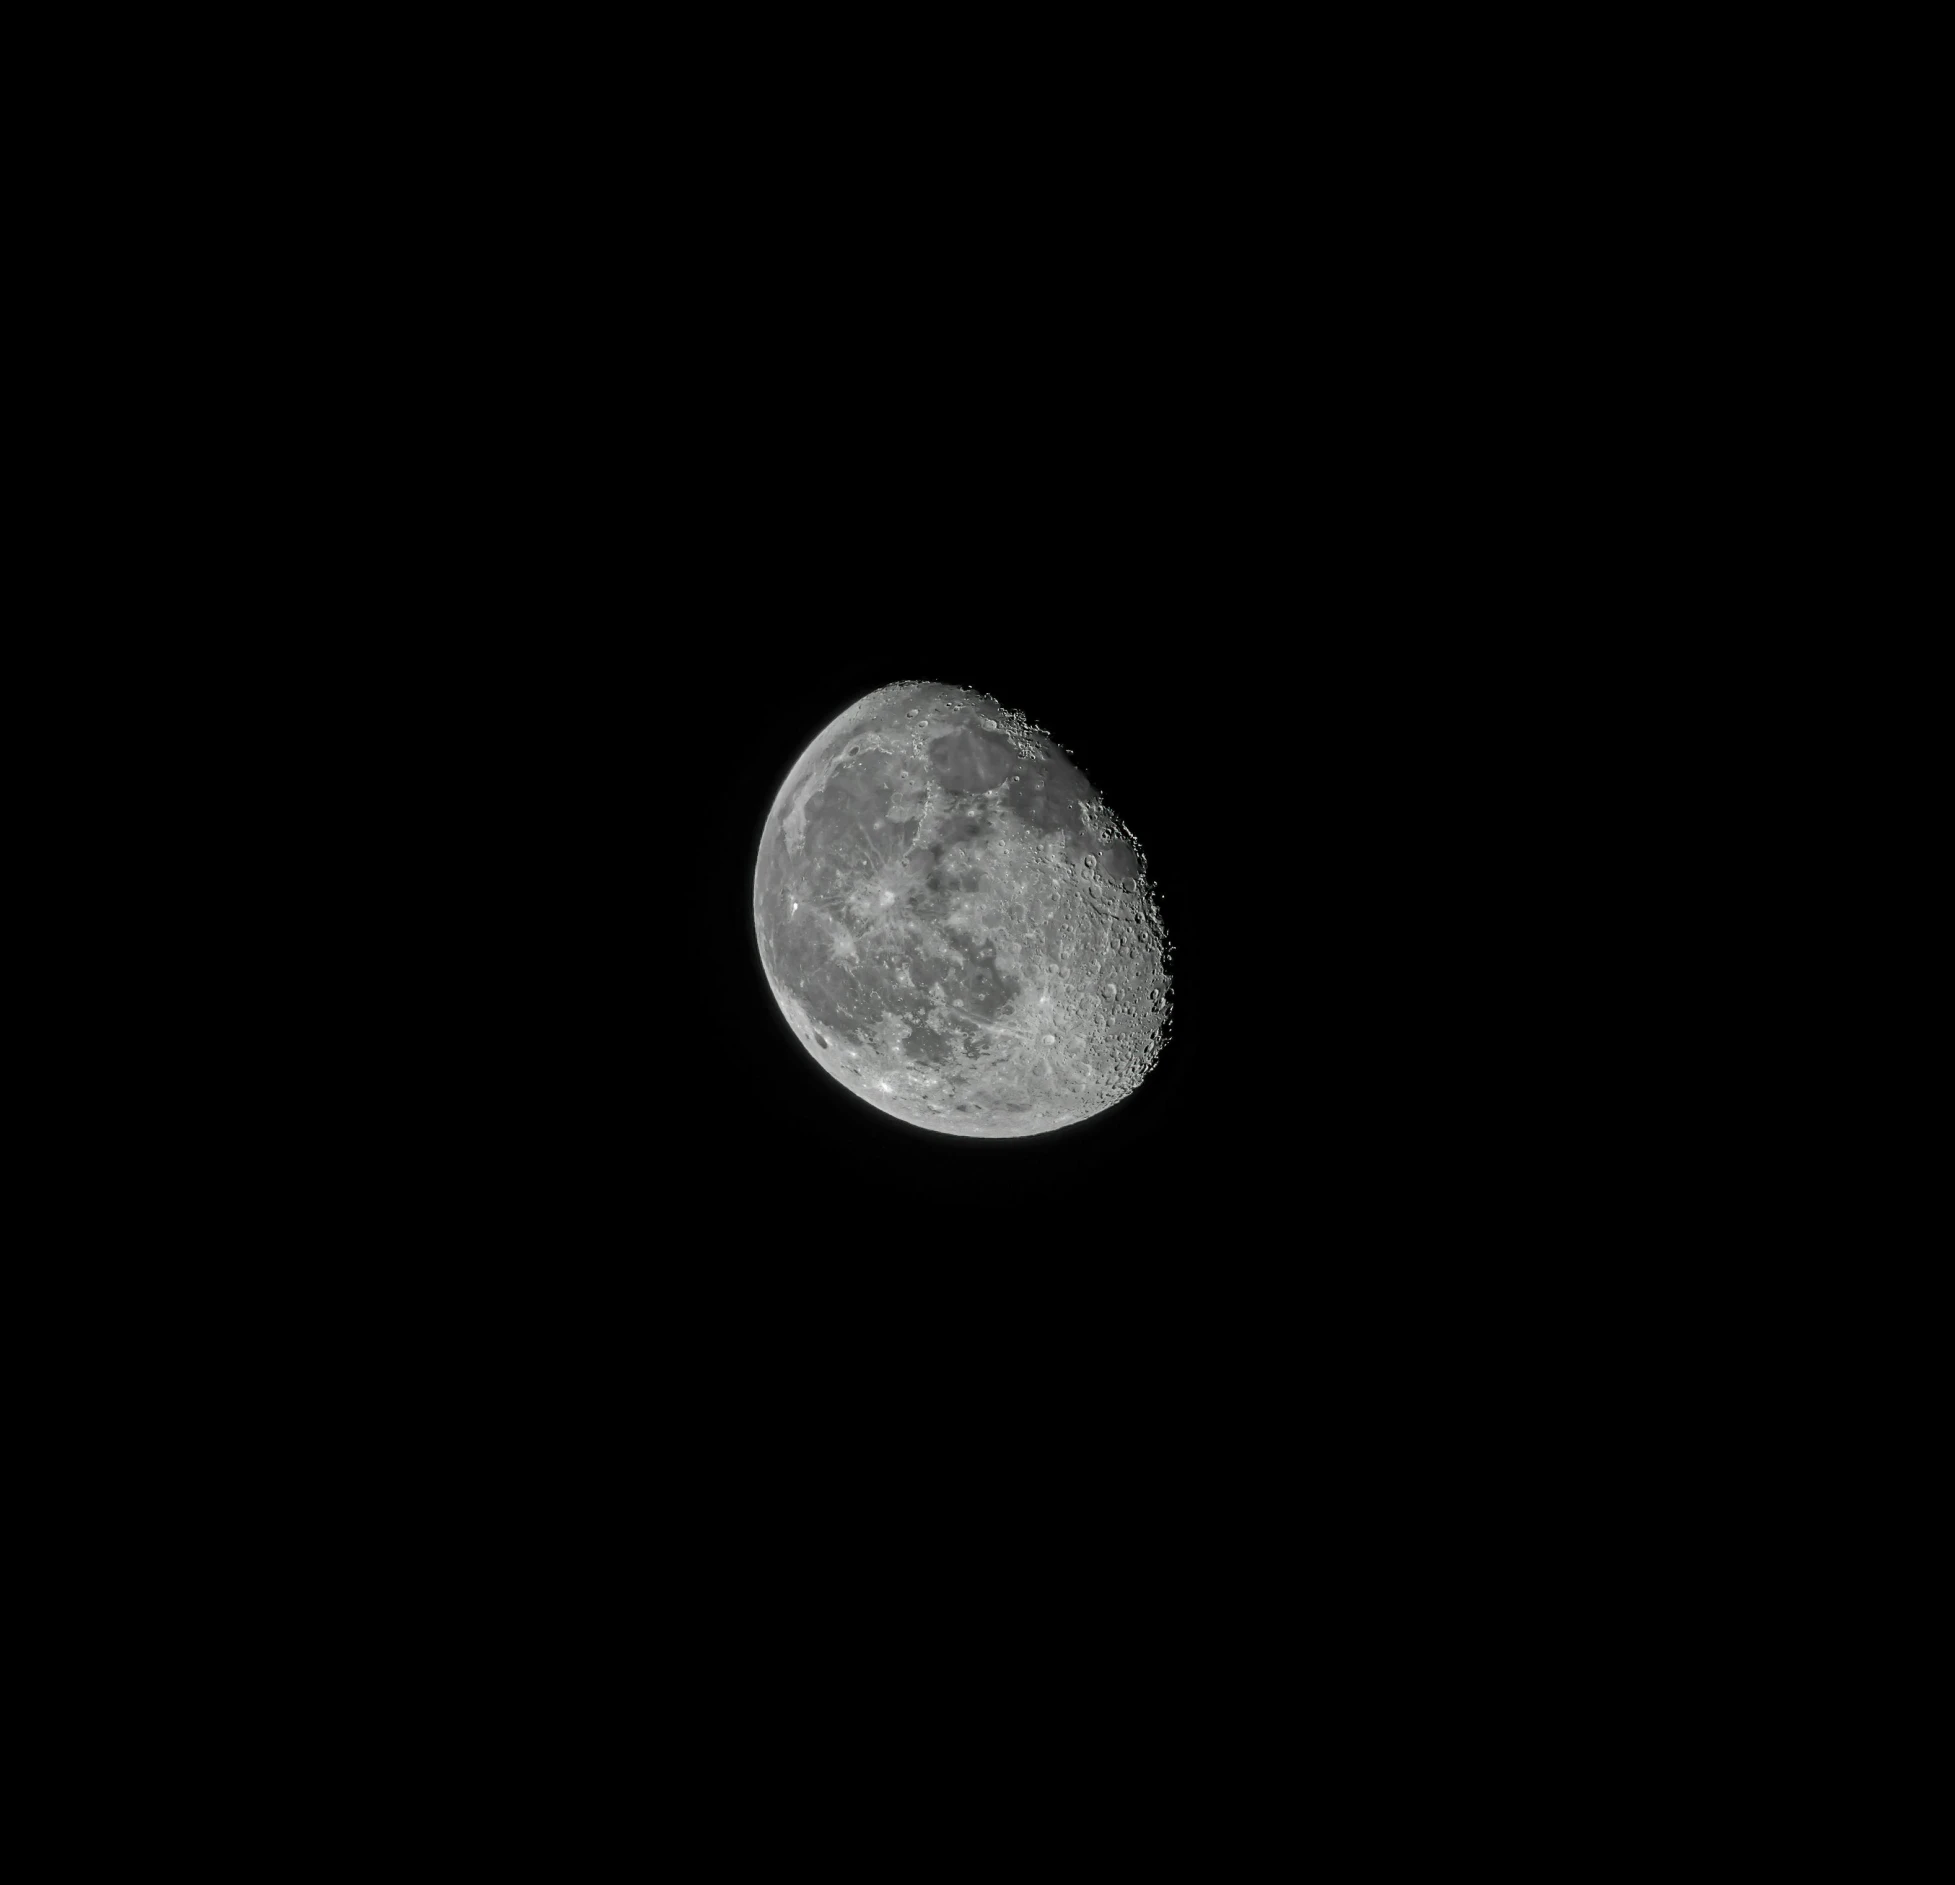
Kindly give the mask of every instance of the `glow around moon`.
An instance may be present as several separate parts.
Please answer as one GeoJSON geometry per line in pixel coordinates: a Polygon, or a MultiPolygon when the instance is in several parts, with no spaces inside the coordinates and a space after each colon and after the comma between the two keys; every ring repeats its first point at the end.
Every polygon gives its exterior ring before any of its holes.
{"type": "Polygon", "coordinates": [[[1170,1019],[1168,945],[1139,842],[1045,730],[973,690],[911,681],[864,696],[826,728],[790,768],[768,815],[755,870],[754,915],[758,952],[777,1003],[803,1047],[843,1086],[882,1111],[931,1130],[986,1138],[1049,1132],[1100,1112],[1130,1094],[1158,1060],[1170,1019]]]}

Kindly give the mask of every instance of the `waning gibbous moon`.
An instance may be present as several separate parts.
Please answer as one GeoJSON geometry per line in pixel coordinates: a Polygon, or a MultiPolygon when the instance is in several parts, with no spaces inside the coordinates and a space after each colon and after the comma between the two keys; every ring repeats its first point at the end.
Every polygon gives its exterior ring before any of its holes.
{"type": "Polygon", "coordinates": [[[879,689],[848,707],[792,764],[770,810],[755,869],[754,918],[759,954],[776,1001],[802,1045],[840,1084],[880,1110],[934,1131],[977,1137],[1025,1136],[1061,1128],[1112,1107],[1147,1077],[1167,1037],[1170,1008],[1169,947],[1139,842],[1045,731],[980,692],[910,681],[879,689]]]}

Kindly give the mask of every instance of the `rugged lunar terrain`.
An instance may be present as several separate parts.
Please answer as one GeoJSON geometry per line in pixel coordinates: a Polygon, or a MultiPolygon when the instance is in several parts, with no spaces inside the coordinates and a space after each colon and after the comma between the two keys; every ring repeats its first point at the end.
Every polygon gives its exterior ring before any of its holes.
{"type": "Polygon", "coordinates": [[[769,814],[756,865],[754,911],[760,955],[780,1007],[806,1048],[844,1085],[892,1115],[942,1132],[989,1137],[1042,1133],[1097,1113],[1129,1094],[1154,1064],[1166,1035],[1169,1009],[1168,946],[1137,841],[1045,731],[973,690],[904,682],[864,697],[823,731],[792,768],[769,814]]]}

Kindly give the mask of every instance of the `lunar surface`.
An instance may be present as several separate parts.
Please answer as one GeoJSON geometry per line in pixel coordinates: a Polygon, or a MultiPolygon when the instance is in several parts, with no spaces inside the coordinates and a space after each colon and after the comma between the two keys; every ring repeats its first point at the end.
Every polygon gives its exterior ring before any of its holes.
{"type": "Polygon", "coordinates": [[[1041,1134],[1099,1113],[1131,1093],[1157,1061],[1169,1021],[1168,945],[1139,843],[1045,730],[973,690],[911,681],[872,692],[837,717],[794,763],[771,808],[755,868],[754,915],[759,954],[777,1002],[803,1046],[846,1088],[892,1116],[941,1132],[987,1138],[1041,1134]]]}

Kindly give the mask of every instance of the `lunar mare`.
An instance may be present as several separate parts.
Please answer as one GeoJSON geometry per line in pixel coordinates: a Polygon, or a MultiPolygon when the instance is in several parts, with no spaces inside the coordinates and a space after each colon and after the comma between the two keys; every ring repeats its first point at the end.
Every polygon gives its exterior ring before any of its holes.
{"type": "Polygon", "coordinates": [[[1049,1131],[1099,1113],[1131,1092],[1158,1060],[1170,1015],[1169,949],[1139,842],[1046,731],[979,692],[911,681],[866,695],[829,724],[793,765],[772,804],[755,868],[754,917],[759,954],[777,1003],[803,1045],[839,1083],[881,1110],[925,1128],[964,1136],[1009,1137],[1049,1131]]]}

